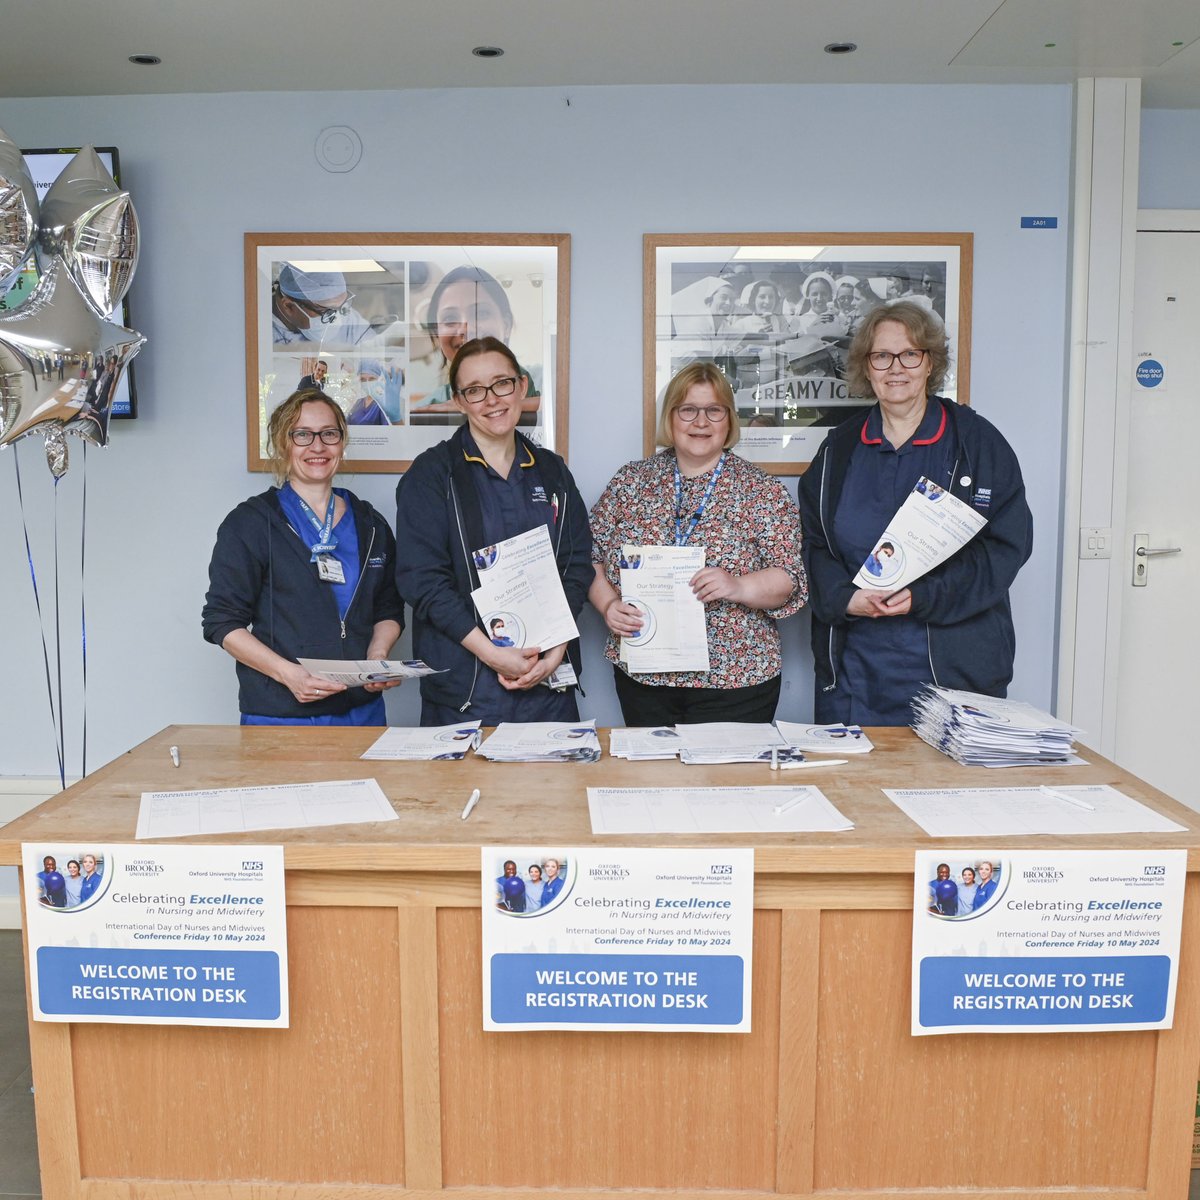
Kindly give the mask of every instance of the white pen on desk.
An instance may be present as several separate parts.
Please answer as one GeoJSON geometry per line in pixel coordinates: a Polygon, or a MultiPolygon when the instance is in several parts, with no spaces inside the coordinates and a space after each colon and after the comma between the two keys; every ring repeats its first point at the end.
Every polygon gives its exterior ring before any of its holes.
{"type": "Polygon", "coordinates": [[[807,793],[799,793],[788,800],[774,807],[774,811],[775,815],[779,815],[788,811],[797,806],[807,799],[807,793]]]}
{"type": "Polygon", "coordinates": [[[1039,792],[1048,797],[1061,800],[1086,811],[1095,811],[1095,806],[1083,799],[1058,790],[1044,786],[1039,786],[1039,792]]]}
{"type": "Polygon", "coordinates": [[[174,766],[176,768],[180,767],[180,752],[178,746],[172,745],[169,750],[170,756],[174,766]]]}
{"type": "Polygon", "coordinates": [[[772,747],[771,752],[770,770],[778,770],[777,749],[776,747],[772,747]]]}
{"type": "Polygon", "coordinates": [[[481,791],[477,788],[473,790],[467,803],[462,812],[461,817],[464,820],[468,818],[480,799],[481,791]]]}
{"type": "Polygon", "coordinates": [[[784,762],[779,764],[779,770],[807,769],[846,764],[849,760],[841,758],[820,760],[784,762]]]}

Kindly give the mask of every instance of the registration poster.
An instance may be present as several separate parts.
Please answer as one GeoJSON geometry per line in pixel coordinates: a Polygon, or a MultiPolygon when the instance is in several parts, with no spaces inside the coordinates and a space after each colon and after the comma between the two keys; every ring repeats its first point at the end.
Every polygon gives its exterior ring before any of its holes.
{"type": "Polygon", "coordinates": [[[1173,1022],[1186,864],[1185,850],[1092,851],[1051,849],[991,853],[963,850],[919,851],[916,856],[912,986],[912,1032],[916,1035],[957,1033],[1134,1030],[1169,1028],[1173,1022]]]}
{"type": "Polygon", "coordinates": [[[751,1028],[751,979],[753,904],[753,850],[620,848],[482,847],[483,1020],[485,1031],[549,1029],[748,1033],[751,1028]]]}
{"type": "Polygon", "coordinates": [[[23,844],[22,855],[27,943],[34,1019],[44,1021],[268,1027],[289,1026],[283,851],[279,846],[152,845],[67,842],[23,844]]]}

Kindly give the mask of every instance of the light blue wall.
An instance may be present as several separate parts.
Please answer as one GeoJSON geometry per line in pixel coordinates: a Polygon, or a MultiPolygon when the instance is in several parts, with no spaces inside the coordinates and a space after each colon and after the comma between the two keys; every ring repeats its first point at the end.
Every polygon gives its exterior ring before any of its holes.
{"type": "Polygon", "coordinates": [[[1149,209],[1200,209],[1200,110],[1144,110],[1142,114],[1139,171],[1139,207],[1149,209]]]}
{"type": "MultiPolygon", "coordinates": [[[[1067,271],[1071,110],[1070,87],[610,88],[544,89],[38,99],[0,102],[0,126],[22,145],[116,144],[142,220],[144,254],[131,299],[136,325],[151,339],[137,364],[142,417],[116,426],[109,450],[87,455],[88,766],[109,760],[168,723],[231,722],[238,716],[232,662],[200,638],[198,618],[213,535],[222,515],[265,482],[246,473],[242,232],[249,230],[567,231],[572,237],[570,461],[586,500],[593,501],[617,464],[641,454],[641,235],[669,231],[973,231],[975,238],[972,395],[975,405],[1007,434],[1023,464],[1038,532],[1034,555],[1013,589],[1019,646],[1014,693],[1044,706],[1052,700],[1067,271]],[[365,148],[360,166],[349,175],[327,175],[313,160],[313,142],[323,126],[345,123],[359,130],[365,148]],[[1020,231],[1020,216],[1058,215],[1058,231],[1020,231]]],[[[11,450],[0,451],[0,544],[4,685],[0,690],[0,773],[55,773],[42,661],[19,521],[11,450]]],[[[77,574],[82,454],[74,444],[71,469],[58,491],[62,526],[69,771],[78,769],[78,599],[65,582],[77,574]]],[[[20,459],[43,595],[53,586],[49,565],[51,486],[34,441],[25,439],[20,459]]],[[[780,715],[801,720],[812,711],[806,620],[786,625],[787,685],[780,715]]],[[[619,722],[608,671],[599,664],[599,620],[586,614],[586,714],[619,722]]],[[[359,476],[354,487],[390,515],[393,481],[359,476]]],[[[415,721],[417,693],[410,685],[390,695],[394,723],[415,721]]]]}

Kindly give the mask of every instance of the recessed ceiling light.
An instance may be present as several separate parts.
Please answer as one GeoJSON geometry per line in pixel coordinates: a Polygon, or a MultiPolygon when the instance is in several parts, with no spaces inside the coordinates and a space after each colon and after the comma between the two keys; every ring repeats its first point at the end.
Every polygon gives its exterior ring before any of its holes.
{"type": "Polygon", "coordinates": [[[472,54],[480,58],[491,59],[503,56],[504,51],[501,47],[483,45],[473,48],[472,54]]]}
{"type": "Polygon", "coordinates": [[[161,64],[162,60],[159,56],[152,54],[136,54],[129,56],[128,61],[136,65],[149,66],[161,64]]]}
{"type": "Polygon", "coordinates": [[[856,43],[846,41],[844,42],[833,42],[824,46],[824,50],[827,54],[836,55],[840,55],[849,54],[855,52],[858,48],[856,43]]]}

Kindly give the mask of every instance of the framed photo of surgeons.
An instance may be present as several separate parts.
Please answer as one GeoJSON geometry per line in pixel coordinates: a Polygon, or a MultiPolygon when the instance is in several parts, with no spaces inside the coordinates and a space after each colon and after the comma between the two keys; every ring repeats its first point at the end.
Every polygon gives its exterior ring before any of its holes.
{"type": "Polygon", "coordinates": [[[868,311],[900,301],[912,302],[935,314],[945,326],[952,357],[942,394],[969,403],[972,237],[971,233],[744,233],[740,234],[647,234],[644,239],[644,453],[654,453],[657,411],[668,382],[679,369],[698,358],[715,362],[732,386],[741,430],[736,452],[772,474],[801,474],[808,466],[829,429],[869,400],[851,397],[846,380],[846,356],[856,328],[868,311]]]}
{"type": "Polygon", "coordinates": [[[269,471],[267,436],[271,412],[299,388],[318,388],[345,412],[350,433],[343,471],[400,474],[422,450],[447,438],[464,419],[448,385],[448,365],[458,347],[473,337],[495,336],[512,348],[528,382],[520,429],[535,443],[566,454],[570,237],[564,234],[425,234],[247,233],[245,237],[248,469],[269,471]]]}

